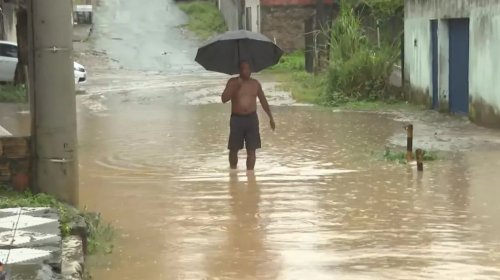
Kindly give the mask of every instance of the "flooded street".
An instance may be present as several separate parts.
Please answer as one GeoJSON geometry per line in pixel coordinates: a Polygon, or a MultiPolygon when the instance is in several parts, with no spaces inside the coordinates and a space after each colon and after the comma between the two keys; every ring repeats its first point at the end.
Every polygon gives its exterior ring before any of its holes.
{"type": "Polygon", "coordinates": [[[80,204],[100,213],[118,229],[113,255],[90,259],[90,269],[95,279],[117,280],[130,279],[484,279],[500,279],[500,189],[498,185],[500,165],[499,132],[484,131],[487,141],[478,145],[477,134],[464,132],[464,138],[442,136],[439,144],[429,137],[424,139],[427,145],[441,147],[441,142],[456,143],[462,150],[452,145],[446,159],[426,164],[424,173],[417,173],[415,167],[385,162],[372,153],[382,153],[386,145],[404,143],[403,123],[391,114],[348,112],[334,112],[330,109],[297,104],[268,77],[261,77],[276,119],[277,131],[272,133],[265,114],[259,111],[264,149],[259,150],[255,175],[247,175],[243,168],[245,153],[240,154],[240,172],[231,174],[228,170],[226,145],[229,128],[229,105],[218,104],[227,76],[203,72],[193,62],[196,43],[187,39],[176,26],[186,20],[170,1],[102,0],[96,16],[94,48],[107,53],[110,59],[123,68],[87,62],[89,81],[83,88],[87,94],[78,97],[78,127],[80,151],[80,204]],[[175,53],[179,55],[162,55],[162,52],[175,53]]]}

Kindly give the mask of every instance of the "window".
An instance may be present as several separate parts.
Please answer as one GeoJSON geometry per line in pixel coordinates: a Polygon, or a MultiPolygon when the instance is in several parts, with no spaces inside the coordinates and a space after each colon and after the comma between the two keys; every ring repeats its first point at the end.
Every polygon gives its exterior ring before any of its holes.
{"type": "Polygon", "coordinates": [[[0,56],[12,58],[17,58],[18,56],[18,54],[17,47],[9,44],[0,44],[0,56]]]}

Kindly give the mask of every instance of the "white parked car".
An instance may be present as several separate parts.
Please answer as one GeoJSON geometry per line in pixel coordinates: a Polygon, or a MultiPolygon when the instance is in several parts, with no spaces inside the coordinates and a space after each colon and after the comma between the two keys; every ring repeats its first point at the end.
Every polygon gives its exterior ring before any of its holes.
{"type": "MultiPolygon", "coordinates": [[[[13,82],[15,74],[15,70],[18,62],[18,48],[16,43],[9,42],[5,41],[0,41],[0,82],[13,82]]],[[[82,83],[86,82],[87,78],[87,74],[84,66],[74,61],[74,76],[75,84],[82,83]]]]}

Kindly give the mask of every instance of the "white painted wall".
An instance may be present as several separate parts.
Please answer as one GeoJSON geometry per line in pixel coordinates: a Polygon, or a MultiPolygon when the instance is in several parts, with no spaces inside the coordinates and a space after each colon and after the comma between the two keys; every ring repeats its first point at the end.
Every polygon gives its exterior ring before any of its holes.
{"type": "Polygon", "coordinates": [[[431,44],[430,21],[422,18],[414,18],[405,20],[405,59],[405,71],[406,73],[405,78],[413,88],[423,92],[427,92],[431,95],[432,82],[431,77],[432,70],[431,57],[431,44]]]}
{"type": "Polygon", "coordinates": [[[471,55],[470,60],[470,94],[473,98],[480,98],[500,111],[500,4],[495,7],[479,8],[471,11],[471,16],[470,27],[471,31],[470,42],[471,55]]]}

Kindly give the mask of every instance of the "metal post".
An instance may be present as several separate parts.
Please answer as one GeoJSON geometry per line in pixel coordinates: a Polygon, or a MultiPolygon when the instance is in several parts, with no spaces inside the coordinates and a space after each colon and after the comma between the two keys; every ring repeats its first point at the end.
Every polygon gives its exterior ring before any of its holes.
{"type": "Polygon", "coordinates": [[[33,97],[33,126],[35,166],[35,189],[52,195],[63,201],[76,205],[78,204],[78,179],[76,117],[76,106],[72,52],[72,33],[71,18],[72,6],[71,1],[63,0],[29,0],[30,4],[31,19],[30,26],[32,33],[30,38],[32,55],[30,62],[33,97]]]}
{"type": "Polygon", "coordinates": [[[408,162],[412,161],[413,159],[413,125],[411,124],[405,127],[405,128],[407,132],[407,153],[406,158],[408,162]]]}

